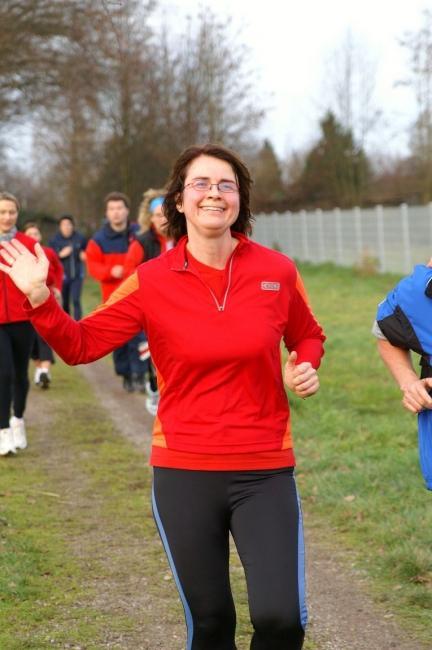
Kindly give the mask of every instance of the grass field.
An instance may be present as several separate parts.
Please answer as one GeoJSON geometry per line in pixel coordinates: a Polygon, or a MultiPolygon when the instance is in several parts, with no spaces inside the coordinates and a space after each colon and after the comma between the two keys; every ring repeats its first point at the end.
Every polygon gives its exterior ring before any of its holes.
{"type": "MultiPolygon", "coordinates": [[[[415,419],[401,408],[399,392],[379,360],[370,330],[377,303],[395,282],[394,276],[363,276],[355,271],[325,266],[301,266],[312,305],[327,334],[326,356],[321,369],[321,392],[311,400],[292,399],[293,425],[298,466],[298,476],[307,525],[314,528],[326,543],[346,551],[347,561],[368,578],[372,592],[403,625],[429,641],[432,629],[432,566],[431,541],[432,517],[431,494],[424,489],[418,465],[415,419]]],[[[132,630],[134,623],[123,614],[108,618],[95,604],[90,584],[107,570],[100,552],[91,545],[91,528],[114,525],[112,544],[127,535],[128,543],[146,548],[127,570],[143,572],[150,577],[147,588],[151,597],[165,606],[166,625],[182,616],[176,597],[165,591],[160,568],[166,564],[159,544],[154,544],[155,533],[147,500],[150,476],[141,456],[116,434],[76,370],[57,364],[55,400],[51,405],[49,423],[35,423],[31,448],[10,461],[0,458],[0,649],[63,647],[96,648],[108,625],[120,634],[132,630]],[[76,540],[83,530],[84,555],[76,552],[76,540]],[[57,442],[50,447],[46,440],[46,426],[57,442]]],[[[234,568],[234,588],[239,594],[239,648],[246,649],[247,614],[240,569],[234,568]]],[[[99,299],[96,288],[88,284],[85,302],[87,310],[99,299]]]]}

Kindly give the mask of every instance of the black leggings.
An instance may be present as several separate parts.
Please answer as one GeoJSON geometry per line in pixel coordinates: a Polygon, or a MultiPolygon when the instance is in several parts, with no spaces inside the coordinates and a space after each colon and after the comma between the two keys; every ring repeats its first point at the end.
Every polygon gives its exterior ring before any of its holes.
{"type": "Polygon", "coordinates": [[[161,468],[154,468],[153,509],[155,518],[184,607],[187,629],[187,650],[235,650],[235,635],[236,617],[229,579],[229,531],[234,539],[246,576],[250,615],[254,630],[250,650],[298,650],[302,649],[307,615],[305,600],[304,551],[301,511],[292,468],[269,470],[237,471],[196,471],[161,468]]]}
{"type": "Polygon", "coordinates": [[[55,363],[54,353],[50,347],[42,337],[35,331],[35,335],[31,353],[31,359],[37,361],[42,361],[46,362],[55,363]]]}
{"type": "Polygon", "coordinates": [[[12,403],[14,415],[19,418],[23,417],[29,388],[28,367],[35,333],[29,321],[23,321],[14,323],[0,324],[0,429],[8,428],[12,403]]]}

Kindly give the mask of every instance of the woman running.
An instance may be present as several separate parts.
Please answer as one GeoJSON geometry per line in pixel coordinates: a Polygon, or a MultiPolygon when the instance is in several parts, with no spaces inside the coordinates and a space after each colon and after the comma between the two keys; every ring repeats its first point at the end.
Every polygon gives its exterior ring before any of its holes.
{"type": "MultiPolygon", "coordinates": [[[[35,364],[34,384],[45,390],[48,389],[52,380],[51,371],[51,366],[55,361],[53,352],[51,348],[39,334],[35,331],[35,335],[31,357],[35,364]]],[[[62,305],[62,288],[64,272],[62,264],[56,252],[51,248],[47,247],[43,247],[44,252],[48,258],[52,272],[52,284],[49,279],[46,284],[53,292],[60,305],[62,305]]],[[[22,229],[25,235],[42,244],[42,234],[36,222],[28,221],[24,225],[22,229]]]]}
{"type": "Polygon", "coordinates": [[[308,398],[319,390],[317,370],[322,355],[324,336],[307,303],[296,267],[288,257],[250,241],[251,217],[249,206],[250,174],[236,154],[220,146],[211,144],[186,148],[175,163],[163,205],[171,236],[179,242],[174,249],[140,266],[97,311],[80,322],[72,321],[58,306],[45,284],[47,261],[39,246],[34,257],[18,242],[3,242],[1,268],[29,298],[29,314],[36,328],[68,363],[77,364],[100,358],[144,328],[158,373],[161,398],[154,428],[151,463],[154,467],[153,506],[155,518],[185,609],[188,650],[235,650],[236,615],[229,580],[229,532],[235,541],[245,571],[253,630],[252,650],[298,650],[302,648],[307,615],[304,582],[304,551],[301,512],[293,473],[295,463],[291,433],[289,407],[283,383],[298,396],[308,398]],[[282,373],[280,351],[281,340],[290,352],[282,373]]]}
{"type": "MultiPolygon", "coordinates": [[[[164,189],[150,189],[143,193],[143,200],[139,208],[138,223],[141,228],[130,245],[125,259],[124,270],[125,277],[129,277],[136,269],[142,263],[159,256],[162,253],[172,248],[174,244],[173,240],[167,236],[168,223],[163,211],[163,206],[165,193],[164,189]]],[[[145,383],[146,398],[145,405],[151,415],[156,416],[159,399],[159,394],[154,366],[151,361],[148,343],[143,333],[143,339],[138,346],[141,359],[148,361],[148,379],[145,383]]]]}
{"type": "MultiPolygon", "coordinates": [[[[23,296],[8,276],[3,273],[0,282],[0,456],[6,456],[27,447],[27,440],[25,424],[23,419],[29,387],[28,371],[29,361],[35,334],[28,315],[23,308],[23,296]]],[[[12,240],[19,242],[20,246],[30,251],[34,250],[35,241],[17,230],[16,226],[20,207],[17,198],[8,192],[0,192],[0,243],[8,242],[12,240]]]]}

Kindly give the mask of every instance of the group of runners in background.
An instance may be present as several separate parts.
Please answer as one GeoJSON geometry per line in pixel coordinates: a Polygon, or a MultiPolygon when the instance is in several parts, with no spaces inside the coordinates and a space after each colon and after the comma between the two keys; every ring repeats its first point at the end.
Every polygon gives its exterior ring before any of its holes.
{"type": "MultiPolygon", "coordinates": [[[[130,200],[125,194],[118,192],[108,193],[104,203],[104,217],[102,226],[89,240],[77,230],[74,217],[66,213],[59,218],[57,231],[43,249],[49,261],[48,286],[63,309],[77,321],[83,317],[81,294],[86,273],[99,282],[103,302],[107,300],[115,289],[143,262],[155,257],[171,247],[173,243],[166,235],[166,220],[161,212],[165,191],[150,189],[144,194],[137,221],[133,223],[129,220],[130,200]]],[[[30,324],[24,309],[22,296],[3,273],[1,280],[0,306],[0,455],[6,456],[26,447],[27,443],[24,414],[29,385],[28,371],[30,358],[34,361],[34,384],[46,390],[52,381],[52,365],[55,361],[52,349],[30,324]]],[[[156,375],[151,359],[145,332],[141,332],[113,352],[115,373],[121,377],[124,389],[128,392],[139,391],[145,395],[145,405],[151,416],[156,414],[159,398],[156,375]]],[[[26,221],[18,231],[17,225],[20,206],[17,198],[9,192],[0,192],[0,241],[10,241],[15,237],[33,250],[34,242],[42,243],[42,234],[37,221],[26,221]]]]}

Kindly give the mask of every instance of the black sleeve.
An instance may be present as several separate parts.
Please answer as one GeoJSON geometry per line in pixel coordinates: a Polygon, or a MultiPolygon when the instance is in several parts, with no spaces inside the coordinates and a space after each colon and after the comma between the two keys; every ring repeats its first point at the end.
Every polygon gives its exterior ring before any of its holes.
{"type": "Polygon", "coordinates": [[[421,355],[425,354],[419,340],[411,323],[401,308],[397,306],[392,314],[377,322],[382,332],[391,344],[402,349],[411,350],[421,355]]]}

